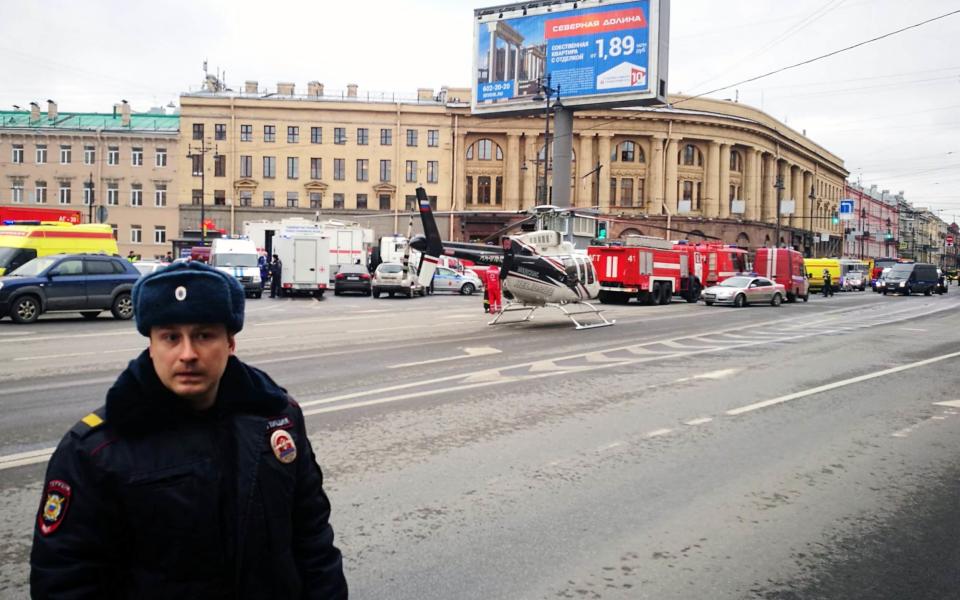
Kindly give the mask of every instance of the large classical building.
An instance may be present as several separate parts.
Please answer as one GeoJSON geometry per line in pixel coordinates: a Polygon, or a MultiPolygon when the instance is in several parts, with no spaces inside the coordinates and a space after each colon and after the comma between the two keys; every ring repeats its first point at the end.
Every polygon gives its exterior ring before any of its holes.
{"type": "MultiPolygon", "coordinates": [[[[205,91],[181,95],[182,147],[176,197],[181,206],[181,230],[199,229],[201,197],[206,217],[226,231],[240,233],[242,221],[297,216],[346,217],[387,233],[402,229],[400,214],[413,210],[416,186],[423,185],[440,211],[454,211],[448,235],[477,240],[493,233],[536,204],[549,202],[553,152],[544,160],[544,117],[478,117],[470,114],[468,89],[421,90],[415,99],[366,94],[351,85],[346,92],[330,93],[318,82],[309,83],[304,95],[288,82],[268,91],[248,81],[241,92],[228,91],[218,81],[209,81],[205,91]]],[[[672,96],[670,107],[575,112],[570,201],[579,208],[593,208],[610,217],[610,236],[632,233],[693,240],[716,239],[752,248],[776,242],[778,203],[780,240],[815,255],[840,254],[844,226],[834,220],[847,173],[840,158],[757,109],[733,102],[672,96]]]]}
{"type": "Polygon", "coordinates": [[[0,205],[75,208],[82,210],[84,221],[96,219],[100,206],[106,209],[105,222],[111,224],[122,255],[131,251],[146,258],[165,254],[170,248],[169,239],[176,235],[179,226],[177,210],[169,195],[175,187],[179,141],[179,117],[159,112],[133,115],[127,102],[114,107],[113,113],[62,113],[54,101],[48,101],[45,113],[33,102],[30,111],[0,111],[0,205]]]}

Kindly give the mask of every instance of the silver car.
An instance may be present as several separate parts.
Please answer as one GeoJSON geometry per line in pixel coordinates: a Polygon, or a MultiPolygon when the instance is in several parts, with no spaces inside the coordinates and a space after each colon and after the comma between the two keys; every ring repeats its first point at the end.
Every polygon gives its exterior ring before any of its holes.
{"type": "Polygon", "coordinates": [[[778,307],[786,296],[786,291],[784,286],[764,277],[748,276],[735,276],[724,280],[713,286],[704,289],[701,296],[706,305],[721,304],[730,304],[736,307],[742,307],[748,304],[770,304],[778,307]]]}
{"type": "Polygon", "coordinates": [[[850,271],[843,277],[841,289],[845,291],[851,291],[855,290],[864,291],[866,284],[866,274],[858,271],[850,271]]]}
{"type": "Polygon", "coordinates": [[[381,263],[375,270],[371,284],[373,298],[379,298],[382,292],[388,294],[391,298],[398,294],[409,298],[415,295],[425,296],[425,289],[419,283],[416,270],[411,265],[405,269],[400,263],[381,263]]]}

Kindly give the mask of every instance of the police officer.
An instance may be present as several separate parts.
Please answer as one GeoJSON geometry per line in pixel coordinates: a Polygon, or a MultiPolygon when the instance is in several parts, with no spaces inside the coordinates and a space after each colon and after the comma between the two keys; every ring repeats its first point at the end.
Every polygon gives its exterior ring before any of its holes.
{"type": "Polygon", "coordinates": [[[282,275],[282,263],[277,254],[273,254],[273,261],[270,266],[270,270],[271,290],[270,297],[274,298],[280,295],[281,273],[282,275]]]}
{"type": "Polygon", "coordinates": [[[823,269],[823,293],[824,297],[829,297],[833,296],[832,282],[832,278],[830,273],[828,269],[823,269]]]}
{"type": "Polygon", "coordinates": [[[149,338],[149,347],[130,363],[107,393],[105,407],[88,414],[65,436],[49,462],[35,527],[30,578],[33,598],[284,598],[347,599],[347,587],[329,518],[330,507],[299,406],[267,374],[235,358],[235,334],[243,328],[244,292],[235,279],[199,262],[175,263],[139,279],[132,293],[138,332],[149,338]]]}

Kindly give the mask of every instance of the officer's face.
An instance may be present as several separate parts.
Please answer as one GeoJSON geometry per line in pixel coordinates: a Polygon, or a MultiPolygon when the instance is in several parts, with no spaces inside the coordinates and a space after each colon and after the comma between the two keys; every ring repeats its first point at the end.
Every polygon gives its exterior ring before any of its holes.
{"type": "Polygon", "coordinates": [[[209,409],[215,401],[219,383],[227,364],[228,359],[235,349],[235,339],[222,324],[185,324],[181,325],[157,326],[151,328],[149,353],[158,377],[165,386],[178,395],[190,401],[196,410],[209,409]]]}

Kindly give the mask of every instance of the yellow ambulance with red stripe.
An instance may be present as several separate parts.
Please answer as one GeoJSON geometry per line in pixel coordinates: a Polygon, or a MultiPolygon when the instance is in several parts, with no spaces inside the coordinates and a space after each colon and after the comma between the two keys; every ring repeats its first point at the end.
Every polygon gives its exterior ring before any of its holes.
{"type": "Polygon", "coordinates": [[[76,224],[44,221],[0,226],[0,276],[11,272],[23,264],[36,257],[64,253],[97,253],[111,255],[119,255],[118,247],[110,224],[76,224]]]}

